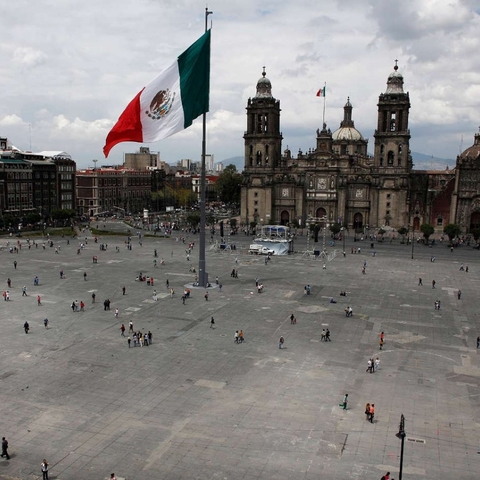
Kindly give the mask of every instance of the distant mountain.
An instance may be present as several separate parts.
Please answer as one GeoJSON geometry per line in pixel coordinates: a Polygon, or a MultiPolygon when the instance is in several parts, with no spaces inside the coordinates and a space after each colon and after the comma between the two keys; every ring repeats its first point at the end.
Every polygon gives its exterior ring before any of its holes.
{"type": "Polygon", "coordinates": [[[413,162],[415,170],[445,170],[447,166],[451,169],[455,167],[456,160],[452,159],[448,159],[436,157],[429,155],[424,154],[417,152],[411,152],[413,162]]]}
{"type": "Polygon", "coordinates": [[[224,168],[232,164],[236,166],[238,172],[242,172],[244,167],[245,158],[240,156],[236,156],[238,157],[233,157],[223,160],[219,162],[214,162],[217,163],[222,163],[224,167],[224,168]]]}
{"type": "MultiPolygon", "coordinates": [[[[415,170],[444,170],[448,166],[450,170],[455,167],[455,159],[449,159],[436,157],[417,152],[411,152],[412,157],[415,170]]],[[[236,165],[237,171],[242,172],[244,167],[244,157],[236,156],[221,161],[225,167],[231,164],[236,165]]]]}

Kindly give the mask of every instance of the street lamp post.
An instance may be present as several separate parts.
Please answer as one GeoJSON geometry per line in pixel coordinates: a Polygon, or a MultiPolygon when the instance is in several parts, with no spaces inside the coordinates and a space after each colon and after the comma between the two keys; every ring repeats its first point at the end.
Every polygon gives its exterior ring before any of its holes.
{"type": "Polygon", "coordinates": [[[399,480],[402,480],[403,468],[404,445],[406,436],[405,429],[405,418],[403,414],[401,414],[399,425],[399,430],[397,434],[396,433],[397,438],[401,439],[401,446],[400,461],[399,476],[399,480]]]}
{"type": "Polygon", "coordinates": [[[343,247],[343,255],[345,256],[346,252],[345,254],[345,227],[342,227],[341,229],[342,233],[343,247]]]}
{"type": "Polygon", "coordinates": [[[411,259],[414,259],[414,242],[415,244],[414,239],[414,226],[412,226],[412,244],[411,259]]]}

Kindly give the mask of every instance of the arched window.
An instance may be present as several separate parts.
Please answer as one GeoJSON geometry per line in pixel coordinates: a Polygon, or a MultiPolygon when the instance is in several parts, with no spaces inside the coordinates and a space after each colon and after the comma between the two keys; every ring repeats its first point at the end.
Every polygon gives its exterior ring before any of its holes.
{"type": "Polygon", "coordinates": [[[256,156],[256,164],[257,166],[261,166],[262,164],[262,154],[260,150],[258,150],[256,156]]]}
{"type": "Polygon", "coordinates": [[[394,153],[393,151],[389,151],[388,154],[388,165],[393,165],[394,161],[394,153]]]}

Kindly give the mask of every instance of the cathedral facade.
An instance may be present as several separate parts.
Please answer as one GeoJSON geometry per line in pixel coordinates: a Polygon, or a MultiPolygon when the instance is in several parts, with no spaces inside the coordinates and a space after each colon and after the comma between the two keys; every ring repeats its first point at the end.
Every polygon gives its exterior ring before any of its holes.
{"type": "Polygon", "coordinates": [[[280,129],[280,101],[272,97],[272,86],[264,71],[257,84],[256,95],[247,101],[247,129],[244,135],[245,151],[244,183],[241,198],[241,219],[243,223],[278,224],[303,226],[310,221],[328,224],[338,223],[347,228],[364,229],[388,226],[394,228],[407,227],[414,222],[409,195],[409,181],[412,170],[412,162],[409,145],[410,138],[409,123],[410,96],[403,88],[404,81],[395,64],[394,70],[388,77],[386,91],[379,96],[377,127],[374,134],[375,143],[373,157],[367,153],[367,141],[355,127],[352,114],[353,108],[348,98],[344,108],[344,117],[338,129],[333,132],[324,124],[322,130],[316,131],[316,147],[304,153],[300,150],[295,158],[288,148],[282,152],[282,135],[280,129]]]}
{"type": "Polygon", "coordinates": [[[256,95],[247,102],[247,130],[244,135],[245,151],[244,183],[241,199],[241,218],[243,223],[280,224],[294,224],[302,226],[311,221],[329,224],[338,223],[348,228],[361,229],[388,226],[399,228],[410,224],[408,188],[412,164],[409,147],[410,133],[408,126],[410,103],[409,94],[403,91],[403,78],[396,65],[394,71],[388,78],[386,92],[380,95],[378,105],[378,118],[373,157],[367,153],[367,141],[355,127],[352,115],[353,108],[348,98],[344,108],[344,117],[338,129],[333,132],[324,124],[322,130],[316,131],[316,147],[304,153],[300,150],[295,158],[288,149],[282,152],[282,135],[280,129],[280,101],[273,97],[271,84],[264,72],[258,82],[256,95]]]}

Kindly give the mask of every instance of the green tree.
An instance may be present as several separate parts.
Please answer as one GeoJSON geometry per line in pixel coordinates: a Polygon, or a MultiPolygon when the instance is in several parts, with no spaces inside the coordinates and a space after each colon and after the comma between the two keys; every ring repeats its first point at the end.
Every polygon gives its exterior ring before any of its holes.
{"type": "Polygon", "coordinates": [[[200,221],[200,214],[196,212],[192,212],[194,213],[189,213],[186,217],[186,221],[191,227],[195,228],[199,225],[200,221]]]}
{"type": "Polygon", "coordinates": [[[340,232],[341,228],[341,224],[339,223],[334,223],[329,226],[331,233],[335,235],[336,235],[340,232]]]}
{"type": "Polygon", "coordinates": [[[187,188],[180,188],[173,191],[176,202],[176,205],[182,207],[190,207],[196,201],[197,197],[195,193],[191,189],[187,188]]]}
{"type": "Polygon", "coordinates": [[[52,219],[59,220],[65,220],[73,217],[77,214],[74,210],[70,209],[53,209],[51,213],[51,215],[52,219]]]}
{"type": "Polygon", "coordinates": [[[226,204],[238,206],[240,203],[240,198],[241,186],[243,182],[243,176],[237,172],[235,165],[232,164],[227,166],[218,178],[215,184],[218,198],[221,201],[226,204]]]}
{"type": "Polygon", "coordinates": [[[28,224],[34,224],[38,222],[42,219],[41,215],[37,213],[30,213],[26,215],[26,220],[28,224]]]}
{"type": "Polygon", "coordinates": [[[398,229],[398,234],[402,236],[402,243],[406,242],[405,241],[405,237],[408,233],[408,229],[405,227],[400,227],[402,228],[398,229]]]}
{"type": "Polygon", "coordinates": [[[420,231],[422,232],[425,239],[427,243],[429,238],[434,232],[434,227],[430,224],[422,224],[420,227],[420,231]]]}
{"type": "Polygon", "coordinates": [[[461,227],[457,224],[448,224],[444,227],[443,231],[449,238],[450,242],[451,241],[456,237],[461,234],[461,227]]]}

